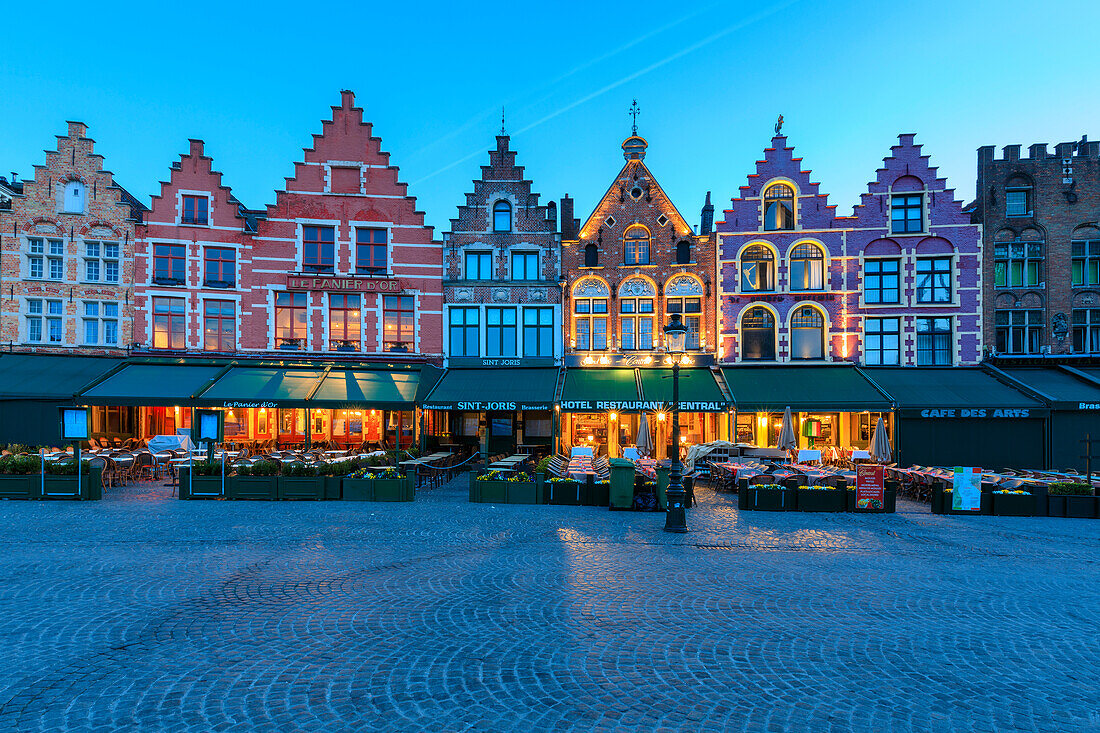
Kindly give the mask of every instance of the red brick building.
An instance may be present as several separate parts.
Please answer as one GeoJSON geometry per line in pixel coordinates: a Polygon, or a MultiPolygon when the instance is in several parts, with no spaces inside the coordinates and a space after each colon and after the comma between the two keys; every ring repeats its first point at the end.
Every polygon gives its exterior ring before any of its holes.
{"type": "Polygon", "coordinates": [[[261,212],[249,212],[234,198],[204,154],[202,141],[193,141],[154,201],[138,245],[136,340],[147,349],[255,354],[297,352],[344,357],[427,360],[441,360],[442,250],[398,175],[350,91],[343,91],[342,101],[295,169],[274,203],[261,212]]]}
{"type": "Polygon", "coordinates": [[[0,181],[0,253],[4,295],[0,312],[2,339],[14,350],[88,355],[121,353],[130,345],[132,293],[131,255],[135,225],[140,221],[145,207],[113,180],[83,123],[69,121],[67,135],[58,136],[56,150],[46,151],[46,163],[35,165],[33,178],[18,182],[0,181]]]}

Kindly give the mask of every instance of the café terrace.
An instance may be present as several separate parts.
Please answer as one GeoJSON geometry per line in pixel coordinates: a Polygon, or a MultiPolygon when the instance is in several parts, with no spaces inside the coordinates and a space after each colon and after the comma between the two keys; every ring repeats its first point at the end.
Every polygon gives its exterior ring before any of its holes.
{"type": "MultiPolygon", "coordinates": [[[[108,441],[143,440],[188,431],[194,408],[224,410],[226,443],[284,448],[323,443],[337,448],[452,447],[493,454],[516,450],[567,453],[574,446],[590,446],[597,455],[622,456],[624,449],[645,442],[655,458],[671,457],[672,370],[666,366],[591,366],[441,369],[429,364],[385,363],[362,364],[307,359],[164,358],[141,356],[118,359],[55,355],[3,354],[0,359],[0,442],[56,446],[58,405],[91,406],[92,436],[108,441]]],[[[876,422],[883,418],[898,464],[1066,468],[1080,463],[1081,439],[1100,409],[1100,370],[1087,367],[1019,367],[893,368],[834,365],[694,366],[680,369],[681,452],[695,444],[723,441],[761,447],[775,446],[783,412],[790,407],[800,448],[821,450],[823,459],[869,447],[876,422]]]]}

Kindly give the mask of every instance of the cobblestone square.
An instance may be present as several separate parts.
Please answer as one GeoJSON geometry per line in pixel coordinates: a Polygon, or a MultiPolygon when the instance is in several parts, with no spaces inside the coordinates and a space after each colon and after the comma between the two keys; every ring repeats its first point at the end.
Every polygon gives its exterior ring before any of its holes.
{"type": "Polygon", "coordinates": [[[738,513],[734,498],[702,490],[686,536],[663,533],[662,516],[582,507],[469,505],[463,479],[404,504],[332,502],[180,502],[158,489],[124,489],[98,503],[1,502],[3,577],[0,590],[0,729],[16,731],[198,730],[656,731],[1100,731],[1100,524],[1086,520],[933,516],[926,507],[900,501],[897,515],[738,513]]]}

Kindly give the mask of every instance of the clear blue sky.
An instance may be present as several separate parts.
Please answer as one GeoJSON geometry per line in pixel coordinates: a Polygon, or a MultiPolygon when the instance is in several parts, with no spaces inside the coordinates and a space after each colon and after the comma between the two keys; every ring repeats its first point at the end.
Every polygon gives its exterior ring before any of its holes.
{"type": "Polygon", "coordinates": [[[191,137],[203,138],[226,182],[250,208],[269,203],[343,88],[351,88],[437,233],[444,231],[493,143],[503,104],[521,163],[543,197],[575,196],[579,217],[585,217],[623,163],[619,144],[629,132],[628,107],[635,96],[641,108],[638,131],[651,142],[647,162],[689,221],[696,222],[704,194],[712,189],[719,212],[753,169],[780,112],[786,117],[785,132],[841,213],[848,213],[898,134],[911,131],[966,201],[973,197],[977,146],[1076,140],[1084,133],[1100,138],[1100,98],[1093,92],[1100,70],[1093,29],[1100,27],[1100,4],[1093,2],[811,2],[636,2],[628,3],[353,3],[345,6],[271,2],[241,9],[230,3],[186,7],[154,3],[111,3],[84,16],[46,4],[16,4],[6,10],[0,81],[0,171],[29,174],[70,118],[84,121],[119,182],[147,202],[191,137]]]}

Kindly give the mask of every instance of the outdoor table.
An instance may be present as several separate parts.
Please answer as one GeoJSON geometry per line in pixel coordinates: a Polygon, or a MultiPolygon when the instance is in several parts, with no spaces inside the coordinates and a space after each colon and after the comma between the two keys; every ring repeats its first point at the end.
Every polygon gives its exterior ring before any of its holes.
{"type": "Polygon", "coordinates": [[[851,460],[864,459],[870,460],[871,458],[869,451],[865,450],[855,450],[855,449],[851,451],[851,460]]]}

